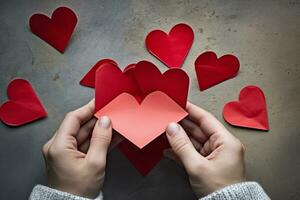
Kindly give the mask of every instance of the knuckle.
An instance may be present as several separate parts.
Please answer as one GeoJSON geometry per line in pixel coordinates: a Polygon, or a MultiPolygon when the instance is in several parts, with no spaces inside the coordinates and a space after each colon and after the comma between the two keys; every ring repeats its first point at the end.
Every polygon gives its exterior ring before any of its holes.
{"type": "Polygon", "coordinates": [[[246,153],[245,152],[245,146],[241,143],[243,142],[238,141],[237,146],[238,151],[242,154],[246,153]]]}
{"type": "Polygon", "coordinates": [[[88,159],[88,164],[91,169],[98,169],[100,171],[104,171],[105,169],[106,164],[106,160],[104,159],[105,160],[101,159],[102,160],[96,159],[88,159]]]}
{"type": "Polygon", "coordinates": [[[74,111],[69,111],[71,112],[66,113],[65,117],[66,119],[74,117],[75,113],[74,111]]]}
{"type": "Polygon", "coordinates": [[[176,138],[173,144],[173,148],[174,152],[179,153],[183,151],[184,151],[185,147],[186,149],[189,143],[189,141],[187,139],[183,138],[176,138]]]}
{"type": "Polygon", "coordinates": [[[58,157],[60,154],[59,150],[56,148],[52,146],[48,149],[48,155],[50,159],[54,159],[58,157]]]}
{"type": "Polygon", "coordinates": [[[110,143],[111,139],[111,137],[109,135],[105,134],[93,134],[91,138],[91,142],[99,142],[103,143],[107,144],[105,143],[110,143]]]}

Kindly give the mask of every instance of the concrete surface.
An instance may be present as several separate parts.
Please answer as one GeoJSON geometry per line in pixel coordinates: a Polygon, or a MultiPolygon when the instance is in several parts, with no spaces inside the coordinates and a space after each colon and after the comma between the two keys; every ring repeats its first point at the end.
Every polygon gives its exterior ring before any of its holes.
{"type": "MultiPolygon", "coordinates": [[[[191,80],[189,97],[190,101],[210,111],[227,126],[229,130],[245,144],[247,149],[246,160],[249,180],[259,181],[272,199],[300,199],[300,153],[300,104],[300,0],[262,1],[258,0],[242,1],[180,1],[152,1],[100,1],[16,0],[0,1],[0,102],[4,102],[7,98],[5,93],[7,85],[12,78],[24,77],[32,83],[48,112],[48,118],[17,128],[11,128],[0,123],[0,199],[26,199],[30,193],[33,186],[38,183],[46,184],[45,167],[40,148],[51,136],[66,113],[89,101],[93,96],[93,90],[80,86],[78,82],[94,63],[100,59],[110,57],[114,59],[122,66],[144,59],[152,61],[163,71],[167,68],[147,52],[144,46],[144,40],[147,33],[156,27],[167,31],[176,23],[185,22],[193,27],[196,39],[182,68],[189,73],[191,80]],[[271,130],[267,133],[253,130],[232,127],[225,123],[221,115],[223,106],[226,102],[237,99],[240,89],[249,84],[259,85],[264,91],[266,96],[271,130]],[[43,12],[48,14],[61,5],[69,6],[78,14],[79,22],[71,41],[65,53],[61,54],[53,48],[31,33],[28,28],[28,19],[34,12],[43,12]],[[198,91],[193,64],[197,56],[207,50],[214,50],[218,55],[233,53],[241,60],[241,70],[237,77],[202,92],[198,91]]],[[[195,199],[189,187],[185,172],[173,162],[166,159],[162,160],[147,177],[142,177],[117,149],[109,154],[107,173],[104,190],[107,200],[151,199],[195,199]]]]}

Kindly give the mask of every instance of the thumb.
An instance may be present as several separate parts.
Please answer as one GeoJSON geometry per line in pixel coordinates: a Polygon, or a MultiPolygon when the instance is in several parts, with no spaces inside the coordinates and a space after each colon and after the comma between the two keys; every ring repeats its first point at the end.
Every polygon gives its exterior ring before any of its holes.
{"type": "Polygon", "coordinates": [[[173,122],[168,125],[168,126],[166,130],[167,136],[168,142],[169,140],[170,145],[174,152],[178,157],[181,161],[188,172],[193,170],[196,166],[205,162],[205,158],[200,154],[197,152],[193,145],[191,141],[184,130],[179,124],[173,122]]]}
{"type": "Polygon", "coordinates": [[[102,116],[96,123],[91,137],[90,144],[90,146],[87,153],[87,159],[93,163],[96,163],[96,165],[102,165],[106,163],[106,159],[108,148],[109,148],[112,137],[112,132],[111,123],[110,119],[106,116],[102,116]]]}

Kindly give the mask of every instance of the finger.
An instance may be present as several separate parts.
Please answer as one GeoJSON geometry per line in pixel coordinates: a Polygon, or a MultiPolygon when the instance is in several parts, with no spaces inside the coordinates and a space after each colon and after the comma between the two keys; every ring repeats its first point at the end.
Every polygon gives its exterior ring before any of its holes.
{"type": "Polygon", "coordinates": [[[208,139],[208,138],[202,131],[199,126],[192,121],[188,119],[185,119],[181,121],[180,124],[186,132],[198,141],[202,143],[205,143],[208,139]]]}
{"type": "Polygon", "coordinates": [[[202,144],[197,141],[197,140],[192,137],[188,138],[190,139],[193,145],[197,152],[199,152],[202,148],[202,144]]]}
{"type": "Polygon", "coordinates": [[[203,146],[203,147],[200,151],[201,155],[205,156],[209,156],[207,155],[211,154],[212,150],[210,147],[211,145],[210,146],[210,141],[207,141],[203,146]]]}
{"type": "Polygon", "coordinates": [[[219,132],[222,134],[226,134],[228,133],[224,126],[211,114],[203,109],[193,104],[188,102],[187,105],[187,111],[189,114],[189,118],[196,123],[200,125],[199,126],[203,133],[208,137],[209,137],[214,134],[214,133],[219,132]]]}
{"type": "Polygon", "coordinates": [[[167,136],[168,142],[169,140],[170,145],[174,152],[179,158],[182,162],[186,169],[188,170],[192,169],[195,163],[204,163],[204,159],[196,150],[184,130],[179,124],[175,123],[170,123],[167,128],[166,130],[167,136]]]}
{"type": "Polygon", "coordinates": [[[112,130],[111,123],[110,119],[106,116],[103,116],[96,122],[92,135],[90,142],[89,148],[87,153],[87,157],[86,157],[90,162],[98,164],[101,166],[101,164],[106,163],[106,161],[107,151],[111,142],[112,136],[112,130]]]}
{"type": "Polygon", "coordinates": [[[88,151],[90,144],[90,139],[89,137],[86,141],[81,144],[78,148],[79,152],[80,150],[81,152],[86,154],[88,151]]]}
{"type": "Polygon", "coordinates": [[[57,132],[58,132],[58,135],[70,135],[75,137],[78,133],[79,130],[81,126],[82,125],[92,118],[94,114],[94,100],[91,100],[90,102],[82,107],[81,107],[76,110],[69,112],[64,119],[57,132]]]}
{"type": "Polygon", "coordinates": [[[42,149],[44,158],[47,158],[49,149],[53,142],[57,134],[57,132],[55,132],[53,136],[43,145],[42,149]]]}
{"type": "Polygon", "coordinates": [[[93,129],[97,120],[96,118],[93,118],[87,122],[82,126],[81,127],[76,138],[78,145],[79,146],[89,139],[90,139],[93,129]]]}

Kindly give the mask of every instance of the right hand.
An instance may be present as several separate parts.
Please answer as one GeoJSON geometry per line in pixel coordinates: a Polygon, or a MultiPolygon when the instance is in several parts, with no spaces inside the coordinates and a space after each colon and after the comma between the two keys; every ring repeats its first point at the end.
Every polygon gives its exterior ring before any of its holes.
{"type": "Polygon", "coordinates": [[[237,183],[245,181],[244,148],[243,144],[235,137],[210,113],[188,102],[187,107],[189,117],[180,122],[181,126],[176,123],[170,123],[166,130],[168,140],[172,148],[175,157],[177,157],[183,165],[188,173],[191,186],[197,197],[209,194],[224,187],[237,183]]]}

